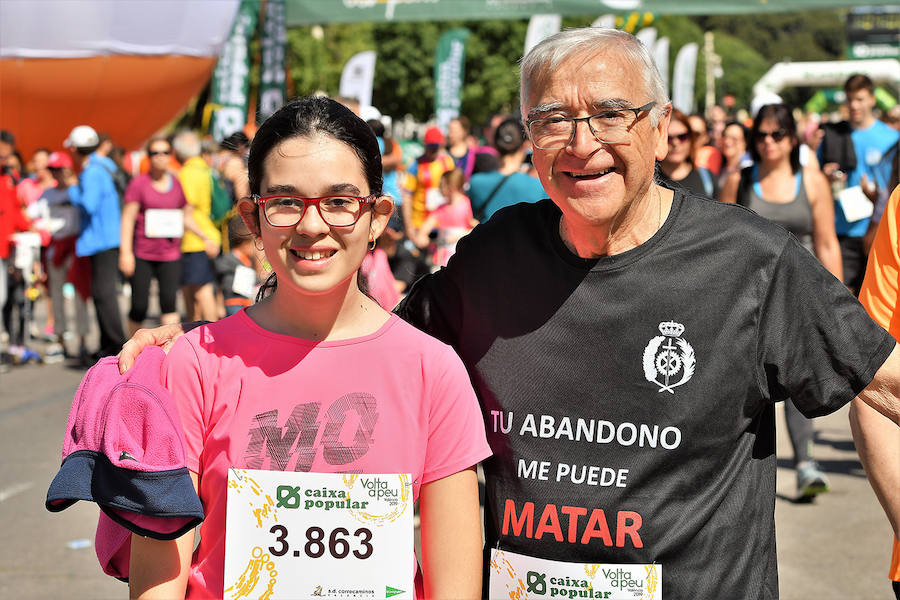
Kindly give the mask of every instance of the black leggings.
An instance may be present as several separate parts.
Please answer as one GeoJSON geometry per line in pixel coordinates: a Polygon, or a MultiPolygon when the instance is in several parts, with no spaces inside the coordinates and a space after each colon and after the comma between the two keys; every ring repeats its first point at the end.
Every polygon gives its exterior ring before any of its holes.
{"type": "Polygon", "coordinates": [[[150,261],[135,257],[135,264],[134,273],[130,280],[132,289],[129,319],[137,323],[143,322],[146,317],[148,309],[151,278],[156,278],[158,284],[160,309],[162,314],[172,313],[176,312],[176,295],[180,285],[181,273],[181,260],[167,261],[150,261]]]}

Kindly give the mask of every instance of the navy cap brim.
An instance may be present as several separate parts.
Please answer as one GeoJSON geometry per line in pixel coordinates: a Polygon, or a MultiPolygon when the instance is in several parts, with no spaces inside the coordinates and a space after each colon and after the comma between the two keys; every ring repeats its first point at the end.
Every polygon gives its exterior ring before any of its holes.
{"type": "Polygon", "coordinates": [[[175,469],[149,472],[126,469],[113,465],[103,453],[80,449],[66,457],[48,490],[45,506],[50,512],[59,512],[80,500],[96,502],[109,517],[124,527],[140,535],[162,540],[175,539],[198,525],[204,518],[203,508],[187,469],[183,467],[175,469]],[[147,529],[147,517],[161,520],[158,527],[147,529]],[[131,521],[129,513],[134,513],[136,522],[131,521]]]}

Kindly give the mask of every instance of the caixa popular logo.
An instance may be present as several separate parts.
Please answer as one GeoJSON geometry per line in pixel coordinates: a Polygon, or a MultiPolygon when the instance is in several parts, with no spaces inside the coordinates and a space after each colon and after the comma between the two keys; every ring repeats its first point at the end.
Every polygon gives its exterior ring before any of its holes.
{"type": "Polygon", "coordinates": [[[611,598],[611,592],[594,589],[593,583],[586,579],[579,579],[571,577],[559,577],[536,571],[529,571],[526,575],[526,593],[542,596],[575,599],[573,598],[606,599],[611,598]]]}
{"type": "Polygon", "coordinates": [[[648,343],[643,354],[643,369],[646,380],[656,384],[659,388],[659,392],[665,391],[674,395],[674,389],[684,384],[692,378],[696,365],[696,359],[694,351],[690,344],[682,337],[685,329],[684,325],[671,321],[659,323],[658,329],[662,335],[656,336],[648,343]]]}
{"type": "Polygon", "coordinates": [[[370,502],[352,500],[344,489],[332,489],[327,487],[302,489],[300,486],[280,485],[276,489],[276,508],[298,509],[302,506],[305,510],[316,509],[324,509],[325,511],[341,509],[350,510],[358,510],[365,509],[370,502]]]}
{"type": "Polygon", "coordinates": [[[392,486],[389,481],[376,477],[360,477],[359,481],[366,490],[370,498],[383,501],[391,506],[395,506],[399,503],[400,491],[397,487],[392,486]]]}

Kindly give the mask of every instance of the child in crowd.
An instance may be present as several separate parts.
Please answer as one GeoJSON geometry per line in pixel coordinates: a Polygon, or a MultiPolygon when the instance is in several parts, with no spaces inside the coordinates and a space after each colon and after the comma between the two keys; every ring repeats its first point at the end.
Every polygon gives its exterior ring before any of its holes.
{"type": "Polygon", "coordinates": [[[242,308],[250,306],[256,295],[258,282],[257,273],[254,263],[254,252],[253,237],[240,216],[233,216],[228,223],[228,236],[230,251],[219,256],[214,261],[218,279],[223,293],[226,316],[230,316],[236,313],[242,308]]]}
{"type": "Polygon", "coordinates": [[[359,289],[358,274],[369,244],[381,234],[393,209],[390,198],[382,194],[381,159],[376,139],[367,125],[346,108],[329,98],[308,98],[285,105],[261,126],[252,143],[248,166],[251,196],[238,202],[239,213],[273,269],[259,302],[220,321],[193,329],[175,342],[166,360],[165,378],[179,408],[187,444],[187,463],[206,514],[196,552],[192,533],[170,542],[132,536],[130,577],[131,597],[223,597],[226,544],[235,542],[226,530],[226,488],[230,469],[367,474],[409,473],[412,499],[421,505],[422,568],[418,572],[413,556],[395,556],[399,564],[408,564],[410,581],[415,574],[416,597],[480,598],[482,545],[475,464],[489,455],[481,413],[465,369],[453,350],[388,313],[359,289]]]}
{"type": "Polygon", "coordinates": [[[463,190],[465,183],[465,174],[460,168],[443,173],[440,184],[440,190],[447,202],[431,213],[416,233],[415,242],[418,247],[426,247],[432,234],[437,229],[433,259],[434,267],[445,266],[455,251],[457,241],[469,232],[477,223],[473,216],[470,200],[463,190]]]}

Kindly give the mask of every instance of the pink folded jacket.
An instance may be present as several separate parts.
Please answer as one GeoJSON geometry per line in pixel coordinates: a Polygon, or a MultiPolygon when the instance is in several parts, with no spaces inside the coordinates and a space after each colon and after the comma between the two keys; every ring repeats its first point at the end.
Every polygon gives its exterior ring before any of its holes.
{"type": "Polygon", "coordinates": [[[185,465],[185,443],[181,423],[170,392],[162,385],[161,370],[164,353],[159,347],[144,349],[129,372],[119,375],[116,357],[103,358],[86,373],[77,391],[69,415],[62,453],[62,464],[47,493],[46,508],[53,512],[61,511],[80,500],[94,501],[102,508],[96,535],[96,552],[105,573],[124,579],[128,576],[131,532],[157,539],[175,539],[198,525],[203,520],[203,509],[185,465]]]}

